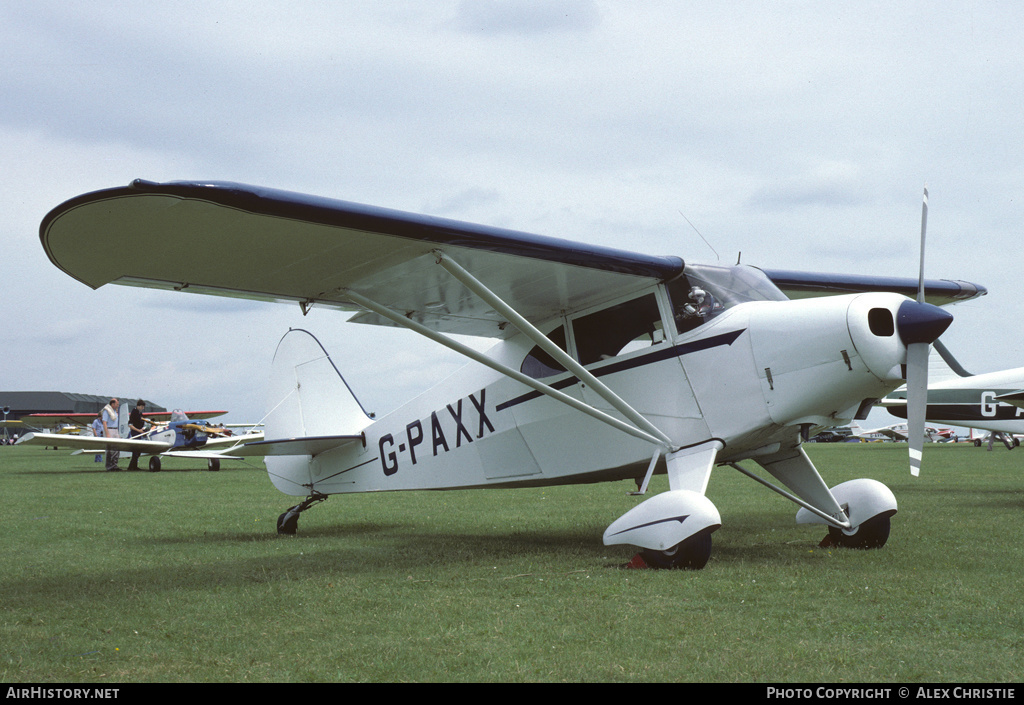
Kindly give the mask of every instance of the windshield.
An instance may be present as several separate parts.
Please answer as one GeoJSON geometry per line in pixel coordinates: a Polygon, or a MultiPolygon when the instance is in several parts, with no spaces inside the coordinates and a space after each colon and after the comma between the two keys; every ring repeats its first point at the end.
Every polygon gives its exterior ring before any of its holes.
{"type": "Polygon", "coordinates": [[[690,330],[736,304],[752,301],[782,301],[788,299],[761,270],[746,266],[728,266],[694,265],[686,264],[683,276],[668,285],[678,332],[690,330]]]}
{"type": "Polygon", "coordinates": [[[724,309],[736,304],[749,301],[782,301],[788,299],[761,270],[746,266],[733,266],[727,267],[703,265],[686,265],[684,272],[691,283],[703,286],[721,302],[724,309]]]}

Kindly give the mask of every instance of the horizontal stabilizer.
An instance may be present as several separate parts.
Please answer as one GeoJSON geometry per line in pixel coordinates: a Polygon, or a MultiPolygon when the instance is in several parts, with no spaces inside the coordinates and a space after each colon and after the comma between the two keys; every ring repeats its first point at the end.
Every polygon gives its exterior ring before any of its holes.
{"type": "Polygon", "coordinates": [[[238,456],[299,456],[306,455],[315,456],[321,453],[353,443],[364,443],[363,434],[350,435],[303,437],[260,441],[249,443],[241,447],[225,451],[238,456]]]}

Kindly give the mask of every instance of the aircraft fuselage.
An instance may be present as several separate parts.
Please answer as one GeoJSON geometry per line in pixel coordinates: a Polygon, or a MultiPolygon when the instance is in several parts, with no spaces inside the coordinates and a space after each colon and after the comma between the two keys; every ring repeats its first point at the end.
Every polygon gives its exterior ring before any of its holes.
{"type": "MultiPolygon", "coordinates": [[[[905,297],[894,294],[861,294],[797,300],[742,302],[694,324],[676,322],[668,289],[661,286],[632,300],[649,298],[650,307],[623,302],[626,314],[645,311],[656,319],[634,327],[625,315],[608,314],[607,326],[623,328],[628,342],[606,354],[588,350],[590,329],[602,324],[587,312],[558,321],[555,327],[568,350],[595,376],[671,439],[676,448],[716,439],[724,445],[718,460],[729,461],[771,453],[796,444],[800,430],[848,423],[864,405],[903,383],[900,367],[906,356],[892,322],[905,297]],[[633,329],[648,331],[636,340],[633,329]],[[871,317],[890,321],[879,326],[871,317]]],[[[488,368],[471,364],[423,395],[365,427],[364,442],[316,455],[275,461],[270,473],[279,489],[290,494],[324,493],[572,483],[640,477],[653,454],[650,443],[623,433],[488,368]]],[[[488,355],[513,369],[551,371],[543,382],[612,416],[618,415],[608,402],[570,372],[555,370],[527,337],[519,335],[497,344],[488,355]]],[[[608,329],[604,338],[616,338],[608,329]]]]}

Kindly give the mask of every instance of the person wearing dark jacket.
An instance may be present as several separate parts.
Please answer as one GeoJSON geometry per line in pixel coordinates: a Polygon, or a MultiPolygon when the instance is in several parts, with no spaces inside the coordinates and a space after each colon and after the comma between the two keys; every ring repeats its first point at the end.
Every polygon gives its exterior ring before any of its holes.
{"type": "MultiPolygon", "coordinates": [[[[144,401],[139,399],[134,409],[130,412],[129,421],[129,437],[133,438],[144,434],[146,424],[151,423],[143,417],[143,411],[145,407],[144,401]]],[[[130,463],[126,470],[141,470],[138,466],[138,460],[140,456],[140,451],[133,449],[130,463]]]]}

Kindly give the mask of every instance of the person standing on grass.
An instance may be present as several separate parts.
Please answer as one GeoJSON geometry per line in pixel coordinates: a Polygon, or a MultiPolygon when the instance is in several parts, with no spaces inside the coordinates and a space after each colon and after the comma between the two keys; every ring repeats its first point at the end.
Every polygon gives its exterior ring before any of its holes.
{"type": "MultiPolygon", "coordinates": [[[[131,411],[129,419],[129,437],[134,438],[143,435],[146,429],[146,424],[151,423],[143,417],[143,413],[145,406],[145,401],[139,398],[135,408],[131,411]]],[[[141,453],[137,450],[133,450],[130,462],[127,468],[128,471],[139,470],[138,461],[141,453]]]]}
{"type": "MultiPolygon", "coordinates": [[[[112,398],[109,404],[104,407],[101,413],[103,425],[103,436],[109,438],[119,438],[118,421],[118,417],[119,399],[112,398]]],[[[106,455],[106,471],[118,471],[119,450],[112,446],[107,446],[106,455]]]]}

